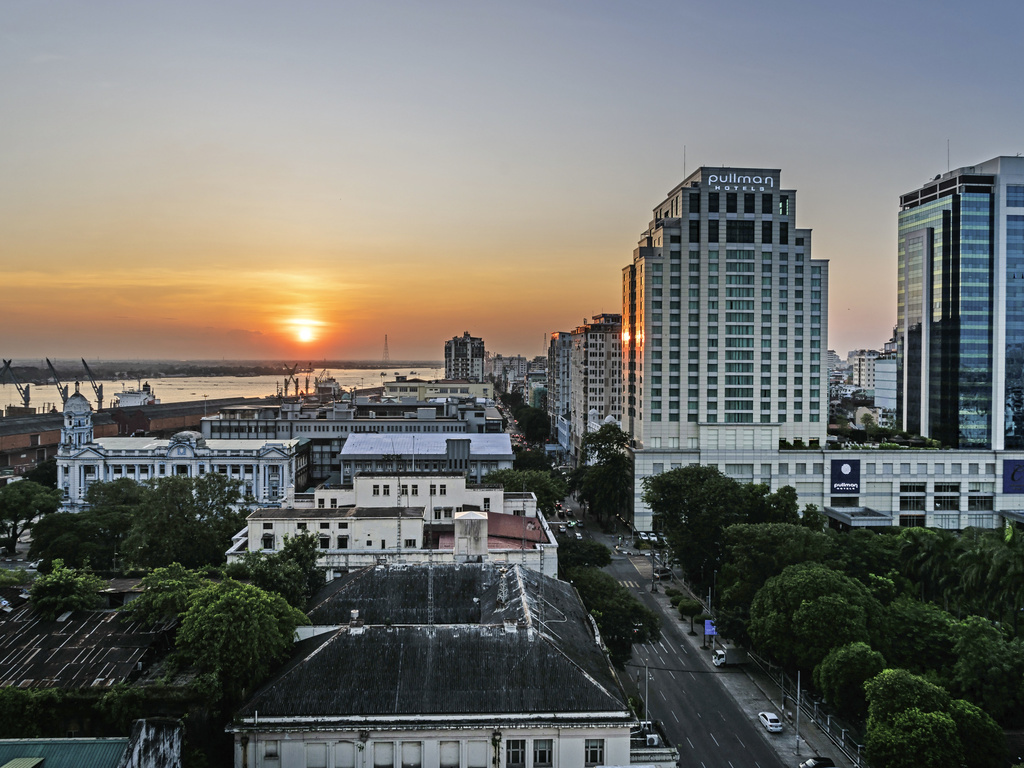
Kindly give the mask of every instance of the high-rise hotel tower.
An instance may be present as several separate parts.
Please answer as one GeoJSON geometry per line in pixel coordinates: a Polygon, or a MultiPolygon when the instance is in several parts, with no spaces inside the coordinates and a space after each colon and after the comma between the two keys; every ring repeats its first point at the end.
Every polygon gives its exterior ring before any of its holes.
{"type": "Polygon", "coordinates": [[[796,227],[796,192],[781,188],[779,169],[702,167],[687,177],[655,207],[649,228],[642,234],[631,264],[623,270],[622,358],[624,391],[623,428],[634,436],[636,453],[635,524],[641,530],[650,530],[650,512],[640,499],[643,477],[679,466],[683,458],[672,451],[713,448],[776,449],[781,441],[823,445],[827,426],[827,372],[823,358],[827,347],[828,261],[811,259],[811,232],[796,227]]]}
{"type": "Polygon", "coordinates": [[[1024,449],[1024,158],[1004,156],[939,175],[920,188],[901,196],[899,212],[897,333],[898,349],[897,412],[906,430],[938,439],[949,448],[1024,449]]]}

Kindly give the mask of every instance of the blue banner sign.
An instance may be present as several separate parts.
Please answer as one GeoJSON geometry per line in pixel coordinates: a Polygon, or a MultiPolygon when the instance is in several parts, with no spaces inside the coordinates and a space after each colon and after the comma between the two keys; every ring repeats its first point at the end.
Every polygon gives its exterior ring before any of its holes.
{"type": "Polygon", "coordinates": [[[705,620],[705,625],[704,634],[707,636],[713,635],[717,635],[715,624],[714,620],[705,620]]]}
{"type": "Polygon", "coordinates": [[[860,477],[860,459],[832,459],[831,464],[831,494],[859,494],[861,490],[860,477]]]}
{"type": "Polygon", "coordinates": [[[1003,493],[1008,494],[1020,494],[1024,493],[1024,460],[1014,459],[1007,459],[1003,461],[1003,493]]]}

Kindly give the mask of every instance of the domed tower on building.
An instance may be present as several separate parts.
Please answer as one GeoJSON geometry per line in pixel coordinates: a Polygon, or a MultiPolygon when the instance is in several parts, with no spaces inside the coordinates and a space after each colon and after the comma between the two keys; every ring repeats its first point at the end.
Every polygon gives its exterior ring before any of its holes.
{"type": "Polygon", "coordinates": [[[76,381],[75,388],[75,393],[69,397],[64,405],[64,421],[61,436],[61,449],[78,448],[94,442],[94,433],[92,417],[92,408],[89,402],[79,391],[79,386],[76,381]]]}

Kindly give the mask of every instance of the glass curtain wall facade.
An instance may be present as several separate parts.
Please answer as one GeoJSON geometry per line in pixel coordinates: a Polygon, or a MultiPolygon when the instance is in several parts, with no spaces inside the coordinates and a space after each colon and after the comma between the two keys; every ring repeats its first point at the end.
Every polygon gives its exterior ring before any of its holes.
{"type": "Polygon", "coordinates": [[[945,446],[957,448],[1024,449],[1024,158],[1001,157],[943,174],[922,187],[902,196],[899,218],[897,311],[898,363],[898,412],[904,429],[940,440],[945,446]]]}

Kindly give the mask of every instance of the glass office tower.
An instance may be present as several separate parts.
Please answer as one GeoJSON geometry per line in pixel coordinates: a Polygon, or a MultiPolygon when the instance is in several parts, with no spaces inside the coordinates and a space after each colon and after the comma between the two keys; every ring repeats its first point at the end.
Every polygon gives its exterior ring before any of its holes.
{"type": "Polygon", "coordinates": [[[897,322],[898,348],[898,410],[905,430],[934,438],[950,447],[989,449],[1024,448],[1024,201],[1024,158],[999,157],[978,165],[958,169],[939,176],[917,190],[901,196],[899,213],[897,322]]]}

